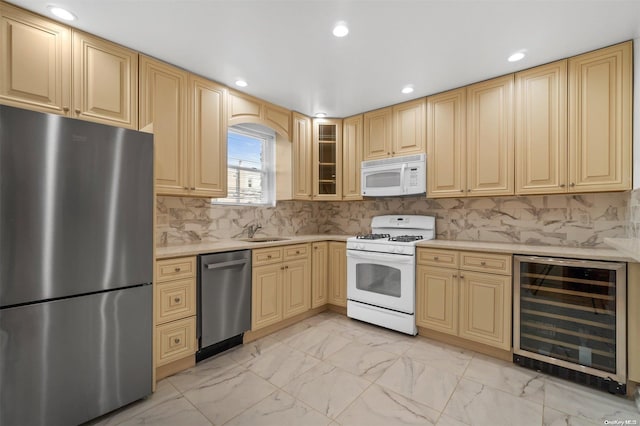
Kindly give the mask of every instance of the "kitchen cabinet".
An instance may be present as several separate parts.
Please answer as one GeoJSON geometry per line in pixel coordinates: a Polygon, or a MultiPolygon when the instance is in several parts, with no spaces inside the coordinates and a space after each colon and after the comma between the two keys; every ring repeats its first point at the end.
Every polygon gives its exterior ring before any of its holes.
{"type": "Polygon", "coordinates": [[[511,347],[511,288],[512,264],[510,255],[437,249],[418,248],[418,261],[416,287],[416,322],[418,326],[508,351],[511,347]]]}
{"type": "Polygon", "coordinates": [[[413,154],[417,154],[425,152],[426,137],[425,132],[425,97],[415,100],[370,112],[364,113],[364,160],[368,160],[413,154]]]}
{"type": "Polygon", "coordinates": [[[466,88],[462,88],[427,97],[427,194],[428,198],[453,197],[462,197],[466,195],[467,183],[466,138],[466,88]]]}
{"type": "Polygon", "coordinates": [[[3,71],[0,80],[0,101],[6,104],[38,111],[52,113],[125,128],[138,130],[138,53],[100,38],[69,28],[1,2],[0,7],[0,55],[3,71]]]}
{"type": "Polygon", "coordinates": [[[315,308],[327,304],[328,300],[328,257],[329,243],[325,241],[321,242],[316,242],[312,243],[312,275],[311,308],[315,308]]]}
{"type": "Polygon", "coordinates": [[[568,105],[569,115],[568,130],[569,160],[569,192],[588,192],[626,190],[631,189],[632,151],[632,85],[633,59],[632,42],[631,41],[570,58],[568,62],[568,105]]]}
{"type": "Polygon", "coordinates": [[[313,126],[313,200],[342,200],[342,120],[330,119],[313,119],[313,126]]]}
{"type": "Polygon", "coordinates": [[[276,131],[288,140],[291,140],[291,111],[239,92],[231,90],[229,94],[228,125],[232,125],[244,123],[252,123],[264,125],[276,131]]]}
{"type": "Polygon", "coordinates": [[[640,286],[636,284],[640,282],[640,263],[628,263],[627,268],[628,279],[627,283],[627,334],[628,338],[627,347],[628,373],[628,379],[640,384],[640,356],[637,355],[640,353],[640,302],[640,286]]]}
{"type": "Polygon", "coordinates": [[[312,180],[313,182],[312,166],[313,158],[312,123],[310,118],[295,112],[292,114],[293,126],[292,133],[293,155],[293,198],[297,200],[308,200],[312,199],[313,193],[312,180]]]}
{"type": "Polygon", "coordinates": [[[188,128],[187,87],[190,73],[146,56],[140,55],[139,68],[140,85],[139,116],[140,131],[152,127],[154,136],[155,150],[155,164],[156,192],[165,195],[184,195],[187,187],[188,162],[187,135],[188,128]]]}
{"type": "Polygon", "coordinates": [[[154,286],[155,361],[156,375],[156,381],[196,363],[194,355],[197,349],[196,324],[196,256],[160,260],[156,262],[156,282],[154,286]]]}
{"type": "Polygon", "coordinates": [[[515,193],[522,194],[563,193],[568,191],[567,158],[567,61],[563,60],[515,73],[515,115],[516,119],[515,138],[516,173],[515,193]]]}
{"type": "Polygon", "coordinates": [[[38,111],[63,115],[70,115],[71,102],[71,29],[67,27],[14,7],[6,3],[0,2],[0,62],[1,66],[0,79],[0,103],[38,111]]]}
{"type": "Polygon", "coordinates": [[[99,38],[73,29],[73,70],[73,110],[72,117],[105,124],[138,130],[138,53],[134,51],[99,38]]]}
{"type": "Polygon", "coordinates": [[[225,119],[227,112],[227,88],[211,81],[192,75],[189,79],[189,131],[188,135],[189,143],[189,162],[186,170],[190,170],[189,190],[188,195],[192,196],[212,198],[224,198],[227,194],[227,123],[225,119]]]}
{"type": "Polygon", "coordinates": [[[298,244],[287,246],[252,250],[252,332],[305,312],[311,309],[311,244],[298,244]]]}
{"type": "Polygon", "coordinates": [[[342,189],[342,200],[362,200],[361,189],[361,167],[363,144],[363,115],[359,115],[343,119],[342,162],[342,180],[343,184],[342,189]]]}
{"type": "Polygon", "coordinates": [[[513,97],[514,75],[508,75],[467,86],[467,93],[467,185],[466,192],[473,196],[487,196],[510,195],[514,194],[514,146],[513,123],[513,97]]]}
{"type": "Polygon", "coordinates": [[[347,295],[347,271],[346,242],[341,242],[331,241],[329,244],[329,275],[328,273],[329,284],[328,303],[337,306],[346,307],[347,295]]]}

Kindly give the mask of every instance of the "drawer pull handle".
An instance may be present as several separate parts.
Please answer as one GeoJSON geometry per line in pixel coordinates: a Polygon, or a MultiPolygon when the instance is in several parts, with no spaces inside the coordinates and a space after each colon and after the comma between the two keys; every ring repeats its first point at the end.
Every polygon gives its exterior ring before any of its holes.
{"type": "Polygon", "coordinates": [[[484,261],[482,261],[480,262],[481,266],[486,266],[486,262],[484,261]]]}
{"type": "Polygon", "coordinates": [[[80,114],[81,112],[82,111],[78,108],[76,108],[75,111],[76,114],[80,114]]]}
{"type": "Polygon", "coordinates": [[[288,265],[287,265],[283,267],[285,268],[283,269],[288,269],[288,265]]]}
{"type": "Polygon", "coordinates": [[[175,338],[174,341],[175,344],[179,344],[180,343],[180,339],[179,338],[175,338]]]}
{"type": "Polygon", "coordinates": [[[452,276],[453,278],[457,278],[457,274],[453,274],[452,276]]]}
{"type": "Polygon", "coordinates": [[[181,299],[179,297],[175,297],[174,300],[175,303],[180,303],[181,299]]]}
{"type": "Polygon", "coordinates": [[[176,272],[180,272],[181,270],[181,268],[179,267],[175,267],[174,270],[176,272]]]}
{"type": "Polygon", "coordinates": [[[272,255],[267,255],[267,258],[270,259],[272,258],[272,255]]]}
{"type": "Polygon", "coordinates": [[[458,276],[462,279],[464,279],[464,275],[462,275],[458,276]]]}
{"type": "Polygon", "coordinates": [[[439,256],[434,256],[434,258],[433,259],[437,261],[438,259],[439,261],[439,256]]]}
{"type": "Polygon", "coordinates": [[[298,250],[296,250],[296,254],[300,254],[300,251],[298,250]]]}

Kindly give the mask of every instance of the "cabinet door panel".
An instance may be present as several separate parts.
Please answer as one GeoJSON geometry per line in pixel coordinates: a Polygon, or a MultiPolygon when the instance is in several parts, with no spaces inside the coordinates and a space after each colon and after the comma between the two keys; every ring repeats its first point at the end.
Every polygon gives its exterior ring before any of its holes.
{"type": "Polygon", "coordinates": [[[73,88],[74,110],[74,117],[116,126],[137,130],[138,116],[138,54],[133,51],[81,32],[73,31],[73,54],[74,84],[73,88]]]}
{"type": "Polygon", "coordinates": [[[511,277],[471,272],[461,271],[460,287],[460,337],[497,347],[502,349],[509,350],[511,345],[511,277]]]}
{"type": "Polygon", "coordinates": [[[152,125],[154,135],[155,153],[156,192],[160,194],[177,195],[186,195],[187,191],[187,101],[187,85],[188,73],[184,71],[141,55],[140,60],[140,104],[139,125],[142,130],[152,125]]]}
{"type": "Polygon", "coordinates": [[[334,305],[346,307],[346,290],[347,292],[346,279],[347,274],[346,267],[346,243],[338,242],[329,242],[329,303],[334,305]]]}
{"type": "Polygon", "coordinates": [[[389,107],[364,114],[364,160],[383,158],[387,157],[391,155],[392,125],[392,108],[389,107]]]}
{"type": "Polygon", "coordinates": [[[458,297],[457,274],[456,270],[419,265],[417,269],[416,296],[416,322],[419,326],[454,335],[458,334],[458,297]]]}
{"type": "Polygon", "coordinates": [[[312,178],[313,174],[312,165],[312,140],[311,119],[303,115],[293,112],[293,129],[292,133],[293,153],[293,167],[294,171],[293,182],[293,193],[294,199],[303,200],[308,200],[312,198],[313,189],[312,188],[312,178]]]}
{"type": "Polygon", "coordinates": [[[567,191],[567,62],[565,60],[517,73],[515,78],[516,92],[516,128],[515,132],[516,144],[516,194],[561,193],[567,191]]]}
{"type": "Polygon", "coordinates": [[[632,43],[628,42],[569,59],[569,160],[570,192],[579,192],[631,189],[631,159],[632,43]]]}
{"type": "Polygon", "coordinates": [[[513,74],[469,86],[467,90],[467,128],[468,170],[467,189],[468,195],[510,195],[514,193],[514,147],[512,110],[513,82],[513,74]]]}
{"type": "Polygon", "coordinates": [[[427,193],[429,198],[446,197],[456,197],[465,196],[466,189],[466,89],[463,88],[427,97],[427,193]]]}
{"type": "Polygon", "coordinates": [[[283,317],[282,314],[282,286],[281,279],[282,275],[281,264],[261,266],[253,268],[252,277],[252,330],[256,330],[281,321],[283,317]]]}
{"type": "Polygon", "coordinates": [[[314,308],[324,305],[328,302],[328,242],[314,242],[312,250],[312,300],[311,307],[314,308]]]}
{"type": "Polygon", "coordinates": [[[343,187],[342,194],[343,200],[362,200],[361,189],[361,167],[363,143],[363,115],[357,115],[343,120],[343,142],[342,147],[343,157],[343,187]]]}
{"type": "Polygon", "coordinates": [[[273,105],[267,104],[264,109],[264,118],[270,128],[272,128],[281,135],[288,140],[290,140],[291,124],[291,112],[283,108],[273,105]]]}
{"type": "Polygon", "coordinates": [[[313,119],[313,180],[314,184],[313,195],[314,200],[342,200],[342,120],[332,119],[313,119]]]}
{"type": "Polygon", "coordinates": [[[303,260],[293,261],[284,263],[283,286],[284,296],[283,319],[291,317],[305,312],[311,308],[311,292],[310,269],[310,263],[308,258],[303,260]]]}
{"type": "Polygon", "coordinates": [[[393,107],[393,122],[394,135],[392,151],[392,155],[405,155],[425,152],[425,98],[420,99],[404,103],[393,107]]]}
{"type": "Polygon", "coordinates": [[[217,198],[226,197],[227,193],[227,123],[226,118],[227,89],[210,81],[192,76],[190,82],[191,132],[190,137],[192,173],[190,188],[193,195],[217,198]]]}
{"type": "Polygon", "coordinates": [[[5,4],[0,4],[0,62],[1,66],[0,89],[0,101],[4,104],[55,114],[68,115],[71,101],[71,30],[66,27],[30,14],[5,4]]]}

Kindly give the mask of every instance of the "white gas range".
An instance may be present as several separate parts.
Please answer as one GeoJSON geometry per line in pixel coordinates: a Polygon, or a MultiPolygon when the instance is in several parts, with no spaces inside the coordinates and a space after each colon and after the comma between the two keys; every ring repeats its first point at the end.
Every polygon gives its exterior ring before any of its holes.
{"type": "Polygon", "coordinates": [[[372,234],[350,237],[347,242],[347,316],[412,335],[418,334],[415,319],[415,248],[417,241],[435,239],[435,218],[430,216],[410,215],[385,215],[372,218],[372,234]]]}

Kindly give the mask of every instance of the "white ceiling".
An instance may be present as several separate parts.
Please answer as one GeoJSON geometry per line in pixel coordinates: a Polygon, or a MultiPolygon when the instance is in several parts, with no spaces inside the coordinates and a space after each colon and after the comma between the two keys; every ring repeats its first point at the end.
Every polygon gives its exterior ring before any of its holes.
{"type": "Polygon", "coordinates": [[[79,17],[72,25],[233,87],[236,79],[245,78],[250,84],[242,91],[307,115],[322,111],[333,117],[343,117],[457,87],[631,39],[640,37],[640,0],[551,0],[517,0],[501,1],[479,0],[9,0],[15,4],[47,16],[46,5],[53,4],[67,8],[79,17]],[[339,39],[331,34],[334,23],[345,20],[351,30],[347,37],[339,39]],[[527,57],[518,63],[506,62],[510,53],[525,49],[527,57]],[[415,93],[404,95],[399,90],[406,84],[414,85],[415,93]]]}

